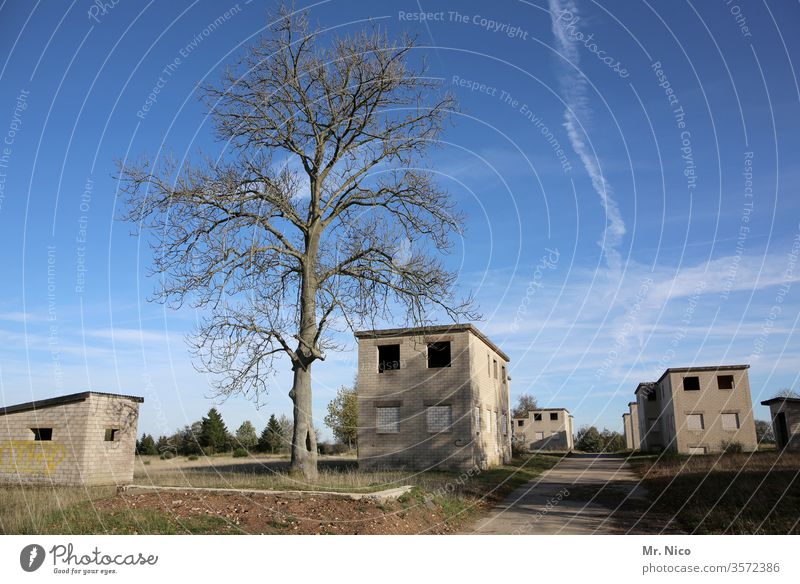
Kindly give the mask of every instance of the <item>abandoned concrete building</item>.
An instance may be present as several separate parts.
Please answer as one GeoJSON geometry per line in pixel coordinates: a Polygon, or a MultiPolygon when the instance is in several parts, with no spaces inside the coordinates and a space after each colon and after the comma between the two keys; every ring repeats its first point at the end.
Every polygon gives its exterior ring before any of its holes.
{"type": "Polygon", "coordinates": [[[776,397],[761,402],[761,404],[770,408],[771,419],[777,448],[782,450],[785,449],[796,450],[800,449],[800,399],[787,397],[776,397]]]}
{"type": "Polygon", "coordinates": [[[544,408],[528,411],[526,416],[513,419],[513,442],[530,451],[545,450],[570,451],[574,449],[573,417],[566,408],[544,408]]]}
{"type": "Polygon", "coordinates": [[[132,482],[139,407],[144,398],[96,392],[84,392],[0,408],[0,483],[36,483],[78,485],[125,484],[132,482]]]}
{"type": "Polygon", "coordinates": [[[439,468],[466,470],[476,467],[486,468],[508,461],[511,456],[511,438],[509,404],[508,356],[470,323],[405,329],[358,331],[358,390],[359,412],[358,457],[360,468],[401,467],[419,469],[439,468]]]}
{"type": "Polygon", "coordinates": [[[659,451],[666,450],[690,454],[700,454],[723,451],[729,446],[740,446],[743,451],[756,451],[757,445],[748,374],[749,364],[705,367],[668,368],[656,382],[639,383],[636,392],[641,450],[659,451]]]}
{"type": "Polygon", "coordinates": [[[623,414],[623,421],[624,437],[627,450],[639,450],[641,441],[640,439],[638,409],[638,404],[635,402],[628,402],[629,411],[623,414]]]}

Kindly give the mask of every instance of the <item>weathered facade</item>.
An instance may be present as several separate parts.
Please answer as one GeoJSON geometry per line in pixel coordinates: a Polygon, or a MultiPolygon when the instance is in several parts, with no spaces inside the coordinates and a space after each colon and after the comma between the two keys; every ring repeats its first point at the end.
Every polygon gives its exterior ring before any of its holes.
{"type": "Polygon", "coordinates": [[[624,436],[627,450],[636,450],[640,449],[640,430],[638,412],[638,406],[637,402],[628,402],[629,412],[623,414],[623,420],[624,436]]]}
{"type": "Polygon", "coordinates": [[[665,450],[691,454],[699,454],[724,451],[727,447],[737,445],[747,452],[757,450],[757,445],[748,374],[749,365],[726,365],[728,366],[676,368],[667,369],[656,382],[640,383],[636,391],[641,449],[654,451],[665,450]]]}
{"type": "Polygon", "coordinates": [[[800,399],[784,397],[777,397],[761,402],[761,404],[770,408],[771,417],[777,449],[800,450],[800,399]]]}
{"type": "Polygon", "coordinates": [[[524,448],[531,451],[543,450],[570,451],[574,449],[574,440],[573,417],[566,408],[543,408],[528,411],[526,416],[513,419],[514,442],[524,448]]]}
{"type": "Polygon", "coordinates": [[[139,406],[144,398],[95,392],[84,392],[0,408],[0,483],[35,483],[80,485],[125,484],[132,481],[139,406]]]}
{"type": "Polygon", "coordinates": [[[358,456],[360,468],[378,468],[401,467],[417,469],[441,468],[461,470],[494,466],[511,459],[511,437],[509,411],[509,378],[507,370],[509,358],[473,325],[458,325],[366,331],[358,332],[358,390],[359,412],[358,456]]]}

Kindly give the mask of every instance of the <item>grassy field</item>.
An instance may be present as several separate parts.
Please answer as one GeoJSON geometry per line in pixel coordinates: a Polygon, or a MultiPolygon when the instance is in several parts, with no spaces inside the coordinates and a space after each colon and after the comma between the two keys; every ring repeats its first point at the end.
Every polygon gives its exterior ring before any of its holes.
{"type": "Polygon", "coordinates": [[[371,503],[318,501],[312,512],[304,500],[241,500],[220,496],[211,506],[210,497],[198,497],[201,501],[187,511],[187,504],[173,496],[131,497],[117,494],[115,488],[21,487],[0,487],[0,533],[42,534],[225,533],[335,533],[336,524],[327,520],[327,515],[369,521],[373,533],[389,528],[391,533],[451,532],[520,485],[539,475],[558,461],[558,456],[536,455],[515,459],[508,465],[481,471],[476,469],[468,473],[381,471],[359,472],[355,459],[346,457],[326,457],[320,460],[320,479],[311,484],[288,474],[288,461],[275,457],[236,458],[220,456],[191,460],[181,457],[169,460],[147,457],[137,459],[134,483],[142,485],[247,488],[270,490],[306,490],[368,492],[404,485],[414,485],[414,490],[399,501],[385,504],[371,503]],[[257,513],[272,516],[275,505],[281,506],[279,518],[257,522],[257,531],[248,531],[242,522],[257,513]],[[320,515],[315,523],[292,520],[296,516],[312,516],[320,515]]]}
{"type": "Polygon", "coordinates": [[[720,455],[647,457],[631,458],[630,462],[642,477],[643,485],[650,494],[650,504],[642,509],[643,520],[647,520],[647,514],[672,517],[676,527],[687,533],[708,534],[800,534],[800,453],[764,452],[720,455]]]}

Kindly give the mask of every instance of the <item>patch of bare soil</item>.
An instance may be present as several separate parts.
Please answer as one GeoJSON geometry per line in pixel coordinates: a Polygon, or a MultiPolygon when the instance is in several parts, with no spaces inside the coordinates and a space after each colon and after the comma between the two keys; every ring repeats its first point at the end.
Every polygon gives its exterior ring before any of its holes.
{"type": "Polygon", "coordinates": [[[160,512],[178,520],[200,516],[216,517],[224,521],[222,533],[275,534],[423,534],[439,534],[452,533],[456,530],[446,522],[444,513],[436,505],[421,503],[412,498],[389,502],[341,500],[319,497],[292,499],[256,494],[201,493],[189,491],[160,492],[135,494],[122,493],[114,497],[96,502],[95,507],[100,510],[121,511],[132,509],[146,509],[160,512]]]}

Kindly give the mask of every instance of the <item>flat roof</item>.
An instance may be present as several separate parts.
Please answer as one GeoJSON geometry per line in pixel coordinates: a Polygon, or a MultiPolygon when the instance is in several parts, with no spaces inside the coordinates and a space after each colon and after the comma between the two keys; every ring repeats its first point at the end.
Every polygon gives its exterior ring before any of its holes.
{"type": "Polygon", "coordinates": [[[490,340],[476,327],[470,323],[461,324],[455,323],[448,325],[438,325],[418,327],[385,329],[358,331],[354,333],[356,338],[388,338],[408,336],[434,335],[461,332],[470,332],[481,340],[507,362],[510,362],[510,358],[490,340]]]}
{"type": "Polygon", "coordinates": [[[800,404],[800,398],[783,397],[777,396],[779,397],[774,397],[764,401],[760,401],[761,405],[765,405],[765,406],[769,405],[773,403],[784,402],[791,403],[800,404]]]}
{"type": "Polygon", "coordinates": [[[73,403],[84,401],[91,395],[96,395],[126,399],[141,403],[145,400],[143,397],[92,391],[76,393],[46,399],[33,401],[4,407],[0,407],[0,415],[10,414],[20,412],[42,409],[73,403]]]}

